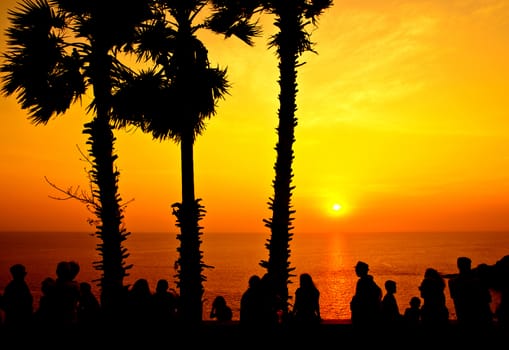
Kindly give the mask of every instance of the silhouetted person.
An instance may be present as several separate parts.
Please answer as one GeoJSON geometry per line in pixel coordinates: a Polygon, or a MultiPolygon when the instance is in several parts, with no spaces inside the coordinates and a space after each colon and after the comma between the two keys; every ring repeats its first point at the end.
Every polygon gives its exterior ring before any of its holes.
{"type": "Polygon", "coordinates": [[[355,292],[350,303],[351,319],[354,330],[362,332],[369,332],[374,330],[379,326],[381,311],[382,289],[375,283],[373,276],[369,274],[369,268],[368,264],[362,261],[358,261],[355,267],[355,271],[358,278],[355,289],[355,292]]]}
{"type": "Polygon", "coordinates": [[[420,326],[421,318],[421,300],[418,296],[414,296],[409,300],[409,305],[404,312],[403,317],[405,324],[408,328],[415,329],[420,326]]]}
{"type": "Polygon", "coordinates": [[[13,330],[22,330],[27,327],[31,326],[33,319],[33,297],[25,278],[27,274],[26,267],[22,264],[15,264],[10,267],[10,273],[12,278],[5,287],[2,302],[5,315],[5,326],[13,330]]]}
{"type": "Polygon", "coordinates": [[[261,308],[262,326],[267,327],[267,331],[272,331],[278,328],[280,322],[280,318],[282,310],[281,300],[280,296],[277,291],[274,281],[273,277],[269,273],[265,273],[262,277],[260,282],[262,299],[261,308]]]}
{"type": "Polygon", "coordinates": [[[310,274],[306,273],[302,273],[299,277],[299,285],[295,292],[295,300],[292,311],[293,315],[293,319],[297,327],[306,328],[317,326],[321,322],[320,307],[320,293],[313,280],[310,274]]]}
{"type": "Polygon", "coordinates": [[[77,323],[78,302],[80,295],[79,283],[75,279],[80,270],[78,263],[71,261],[62,261],[57,264],[56,271],[56,276],[54,293],[55,299],[55,320],[58,325],[66,327],[74,327],[77,323]]]}
{"type": "Polygon", "coordinates": [[[178,296],[175,291],[170,290],[168,280],[164,279],[159,279],[157,282],[155,291],[152,295],[152,303],[154,322],[157,326],[166,326],[173,325],[177,322],[178,316],[179,304],[178,296]]]}
{"type": "Polygon", "coordinates": [[[424,277],[419,287],[420,295],[423,301],[421,308],[421,325],[428,331],[432,331],[432,333],[439,334],[449,325],[449,312],[446,305],[445,289],[446,285],[445,281],[438,271],[433,268],[427,268],[425,271],[424,277]]]}
{"type": "Polygon", "coordinates": [[[69,276],[70,280],[75,281],[76,278],[80,271],[80,267],[78,263],[75,261],[70,261],[68,262],[69,268],[69,276]]]}
{"type": "Polygon", "coordinates": [[[86,327],[99,326],[98,324],[101,320],[101,310],[100,303],[96,296],[93,293],[91,284],[87,282],[81,282],[79,285],[80,293],[78,301],[77,318],[79,323],[81,327],[86,327]]]}
{"type": "Polygon", "coordinates": [[[472,270],[471,259],[467,257],[460,257],[456,260],[459,273],[455,276],[449,279],[448,283],[450,294],[455,308],[457,321],[459,326],[466,329],[468,333],[477,333],[481,331],[485,331],[491,327],[492,315],[490,307],[491,299],[491,295],[488,288],[481,281],[478,275],[472,270]]]}
{"type": "Polygon", "coordinates": [[[248,287],[241,296],[240,305],[240,313],[239,322],[241,327],[245,330],[253,330],[260,327],[263,321],[262,308],[263,298],[261,284],[261,278],[257,275],[251,275],[248,281],[248,287]]]}
{"type": "Polygon", "coordinates": [[[128,292],[127,299],[127,305],[126,309],[127,315],[127,319],[129,322],[128,326],[135,329],[151,327],[153,324],[152,301],[152,294],[147,279],[143,278],[138,278],[133,284],[128,292]]]}
{"type": "Polygon", "coordinates": [[[56,299],[55,295],[56,281],[53,277],[46,277],[41,283],[41,295],[39,299],[39,304],[34,314],[37,327],[42,328],[48,328],[56,326],[56,299]]]}
{"type": "Polygon", "coordinates": [[[214,300],[213,301],[210,313],[210,318],[213,319],[217,320],[219,322],[226,322],[231,321],[233,316],[232,309],[228,306],[226,301],[224,297],[222,296],[216,296],[214,300]]]}
{"type": "Polygon", "coordinates": [[[506,340],[509,340],[509,255],[507,255],[498,260],[495,264],[495,273],[494,282],[495,288],[499,291],[500,295],[500,303],[495,311],[495,315],[497,319],[499,328],[504,335],[506,340]]]}
{"type": "Polygon", "coordinates": [[[390,327],[393,326],[398,326],[402,320],[402,316],[399,310],[399,307],[395,295],[397,291],[397,285],[395,281],[391,280],[386,280],[384,284],[385,290],[386,291],[381,303],[381,316],[383,324],[390,327]]]}

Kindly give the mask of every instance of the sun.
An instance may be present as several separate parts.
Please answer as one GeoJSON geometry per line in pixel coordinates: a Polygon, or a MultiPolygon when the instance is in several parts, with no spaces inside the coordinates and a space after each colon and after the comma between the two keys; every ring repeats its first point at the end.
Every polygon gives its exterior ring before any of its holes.
{"type": "Polygon", "coordinates": [[[327,217],[330,219],[336,220],[348,217],[351,213],[351,204],[349,200],[345,196],[341,195],[333,195],[329,193],[325,194],[317,203],[322,215],[327,217]]]}
{"type": "Polygon", "coordinates": [[[331,205],[330,203],[327,212],[329,213],[327,214],[333,217],[337,217],[344,216],[345,214],[345,206],[342,204],[338,202],[333,202],[331,205]]]}

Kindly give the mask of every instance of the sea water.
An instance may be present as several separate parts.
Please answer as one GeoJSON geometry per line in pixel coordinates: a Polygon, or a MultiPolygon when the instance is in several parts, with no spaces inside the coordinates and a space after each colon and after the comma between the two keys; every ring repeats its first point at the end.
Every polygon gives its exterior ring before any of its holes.
{"type": "MultiPolygon", "coordinates": [[[[470,256],[474,267],[482,263],[492,265],[509,253],[509,233],[497,232],[419,232],[415,233],[311,233],[295,234],[290,244],[290,266],[295,268],[288,291],[292,297],[298,285],[298,275],[305,272],[311,274],[320,292],[320,303],[322,319],[350,319],[349,303],[355,289],[356,277],[354,267],[357,261],[362,260],[369,264],[371,274],[382,289],[385,280],[391,279],[397,282],[396,296],[401,313],[407,307],[412,296],[419,296],[418,288],[426,268],[432,267],[444,274],[457,273],[456,260],[459,256],[470,256]]],[[[100,242],[93,234],[81,232],[0,232],[0,294],[10,279],[9,266],[15,263],[24,263],[28,272],[26,279],[33,293],[36,307],[40,296],[40,284],[45,277],[55,277],[55,269],[58,262],[64,260],[75,260],[81,265],[77,280],[92,282],[94,293],[99,294],[96,281],[100,276],[100,271],[95,270],[92,263],[100,258],[97,247],[100,242]]],[[[254,274],[262,275],[265,271],[258,263],[269,258],[265,245],[270,233],[205,233],[201,236],[202,242],[203,262],[211,267],[204,270],[203,319],[208,319],[212,300],[218,295],[223,295],[233,311],[233,319],[238,319],[240,299],[248,284],[249,277],[254,274]]],[[[168,279],[171,287],[178,291],[175,280],[178,241],[175,233],[140,233],[132,232],[123,245],[128,249],[127,265],[133,264],[124,283],[129,285],[139,278],[146,278],[153,291],[159,278],[168,279]]],[[[452,318],[455,318],[452,301],[446,289],[447,304],[452,318]]]]}

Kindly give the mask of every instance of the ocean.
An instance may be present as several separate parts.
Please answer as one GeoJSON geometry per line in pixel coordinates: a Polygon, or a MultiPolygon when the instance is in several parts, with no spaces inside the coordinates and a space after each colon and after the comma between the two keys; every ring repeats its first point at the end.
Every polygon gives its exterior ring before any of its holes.
{"type": "MultiPolygon", "coordinates": [[[[294,275],[288,291],[293,296],[298,283],[298,275],[305,272],[310,273],[320,291],[320,303],[322,318],[328,320],[350,318],[349,303],[354,291],[357,278],[353,267],[359,259],[369,264],[371,274],[382,289],[385,280],[391,279],[397,282],[396,296],[401,313],[408,306],[411,296],[419,296],[418,288],[426,268],[433,267],[444,274],[457,273],[456,260],[459,256],[470,256],[474,267],[481,263],[492,265],[509,253],[509,233],[495,232],[460,232],[450,233],[423,232],[419,233],[365,233],[295,234],[290,246],[291,251],[290,260],[294,275]]],[[[100,240],[92,234],[79,232],[0,232],[0,294],[10,279],[9,266],[19,262],[26,266],[28,274],[26,278],[34,296],[36,308],[40,294],[40,284],[46,276],[55,277],[55,269],[58,262],[64,260],[73,260],[78,262],[81,268],[77,280],[92,282],[94,291],[98,296],[99,292],[96,282],[101,273],[93,268],[92,262],[100,259],[96,247],[100,240]]],[[[203,319],[208,320],[212,301],[216,295],[223,295],[233,311],[233,318],[238,320],[240,299],[247,286],[249,277],[254,274],[261,275],[266,271],[258,265],[260,261],[268,259],[268,252],[264,245],[270,233],[206,233],[202,235],[203,262],[213,267],[205,270],[203,319]]],[[[175,233],[138,233],[132,232],[125,243],[129,253],[126,264],[134,264],[124,284],[132,284],[137,278],[146,278],[153,291],[159,278],[168,279],[172,288],[176,289],[174,264],[177,258],[178,241],[175,233]]],[[[455,318],[453,303],[446,289],[448,306],[451,318],[455,318]]]]}

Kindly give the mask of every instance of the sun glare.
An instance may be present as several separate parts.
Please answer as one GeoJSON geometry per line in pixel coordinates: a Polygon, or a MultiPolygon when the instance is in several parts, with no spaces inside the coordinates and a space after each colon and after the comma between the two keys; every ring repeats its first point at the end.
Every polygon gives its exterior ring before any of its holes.
{"type": "Polygon", "coordinates": [[[329,204],[328,210],[327,210],[330,216],[335,217],[343,216],[345,213],[345,209],[344,205],[336,202],[333,202],[335,203],[329,204]]]}

